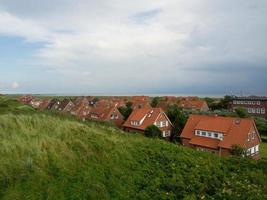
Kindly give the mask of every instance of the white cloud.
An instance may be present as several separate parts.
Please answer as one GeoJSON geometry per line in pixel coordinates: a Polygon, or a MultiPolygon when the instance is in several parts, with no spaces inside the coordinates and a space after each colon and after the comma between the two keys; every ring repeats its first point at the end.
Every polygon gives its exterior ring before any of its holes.
{"type": "Polygon", "coordinates": [[[18,82],[14,82],[11,84],[11,88],[14,89],[18,89],[20,86],[18,82]]]}

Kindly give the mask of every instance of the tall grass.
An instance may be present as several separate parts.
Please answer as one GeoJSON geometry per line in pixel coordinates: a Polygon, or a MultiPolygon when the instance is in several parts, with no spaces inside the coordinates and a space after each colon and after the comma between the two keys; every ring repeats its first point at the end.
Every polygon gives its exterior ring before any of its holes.
{"type": "Polygon", "coordinates": [[[263,160],[258,162],[237,158],[222,159],[209,153],[198,152],[157,139],[149,139],[137,134],[125,133],[107,124],[85,122],[81,122],[63,115],[33,112],[17,113],[10,111],[0,115],[0,199],[96,199],[235,199],[266,199],[267,183],[267,161],[263,160]]]}

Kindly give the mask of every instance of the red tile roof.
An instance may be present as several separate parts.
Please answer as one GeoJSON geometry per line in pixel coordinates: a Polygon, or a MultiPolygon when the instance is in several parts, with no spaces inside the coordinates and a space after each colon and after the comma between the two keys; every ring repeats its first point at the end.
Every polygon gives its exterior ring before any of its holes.
{"type": "Polygon", "coordinates": [[[189,143],[193,145],[196,145],[204,147],[216,149],[218,148],[218,144],[220,143],[220,140],[218,140],[210,138],[203,137],[197,136],[196,136],[192,138],[189,143]]]}
{"type": "Polygon", "coordinates": [[[182,132],[180,137],[183,138],[190,139],[190,143],[193,144],[203,146],[211,146],[215,145],[215,141],[212,144],[211,140],[214,140],[219,141],[217,146],[225,148],[231,148],[232,145],[236,144],[242,146],[240,147],[245,147],[247,139],[248,134],[253,128],[260,139],[258,132],[254,122],[252,119],[242,119],[230,117],[213,116],[201,115],[190,115],[190,116],[182,132]],[[200,137],[195,135],[195,130],[214,131],[212,132],[222,133],[224,136],[223,140],[221,140],[205,137],[200,137]]]}
{"type": "Polygon", "coordinates": [[[138,109],[134,110],[123,125],[124,127],[136,129],[143,130],[148,126],[154,124],[158,118],[162,115],[166,116],[166,118],[169,122],[171,125],[171,123],[167,116],[161,108],[140,108],[142,109],[138,109]],[[142,120],[144,121],[139,125],[138,126],[134,125],[131,124],[132,121],[136,121],[140,122],[142,120]]]}
{"type": "Polygon", "coordinates": [[[179,106],[181,106],[183,108],[187,109],[191,109],[200,110],[206,108],[208,109],[207,103],[205,101],[197,99],[193,100],[182,100],[179,102],[179,106]]]}

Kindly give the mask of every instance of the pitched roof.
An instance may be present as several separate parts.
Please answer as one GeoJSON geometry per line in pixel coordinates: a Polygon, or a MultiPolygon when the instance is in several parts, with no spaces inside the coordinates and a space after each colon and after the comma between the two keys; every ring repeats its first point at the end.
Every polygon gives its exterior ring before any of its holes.
{"type": "Polygon", "coordinates": [[[203,100],[196,99],[194,100],[181,100],[179,103],[179,104],[182,108],[191,109],[201,109],[205,106],[207,106],[206,102],[203,100]]]}
{"type": "Polygon", "coordinates": [[[40,103],[39,109],[42,110],[46,109],[50,103],[51,100],[49,99],[44,99],[41,104],[40,103]]]}
{"type": "Polygon", "coordinates": [[[210,138],[203,137],[197,136],[196,136],[192,138],[189,143],[193,145],[197,145],[205,147],[210,148],[216,149],[217,148],[219,143],[220,143],[220,140],[218,140],[210,138]]]}
{"type": "Polygon", "coordinates": [[[114,109],[118,109],[114,106],[112,107],[93,107],[90,111],[88,117],[89,118],[93,118],[99,120],[109,120],[111,113],[114,112],[114,109]],[[91,115],[95,116],[95,118],[90,116],[93,116],[91,115]]]}
{"type": "Polygon", "coordinates": [[[64,110],[67,105],[72,102],[70,99],[64,99],[64,100],[60,102],[58,110],[64,110]]]}
{"type": "Polygon", "coordinates": [[[190,116],[182,132],[180,137],[183,138],[191,139],[190,142],[192,144],[197,144],[201,146],[211,146],[215,145],[215,141],[219,141],[217,146],[225,148],[231,148],[232,145],[237,144],[244,147],[246,142],[248,133],[250,132],[251,128],[254,128],[259,138],[257,129],[253,120],[251,119],[242,119],[231,117],[212,116],[202,115],[190,115],[190,116]],[[224,136],[223,140],[221,140],[205,137],[200,137],[195,135],[195,130],[202,130],[211,131],[215,132],[222,133],[224,136]],[[210,142],[214,139],[214,143],[210,142]]]}
{"type": "Polygon", "coordinates": [[[166,117],[170,124],[172,123],[170,121],[164,112],[161,108],[140,108],[142,109],[137,109],[133,111],[126,121],[123,126],[125,127],[137,129],[143,130],[148,126],[154,124],[154,123],[158,118],[161,114],[166,116],[166,117]],[[136,126],[131,124],[132,121],[136,121],[140,122],[142,119],[143,121],[140,125],[136,126]]]}

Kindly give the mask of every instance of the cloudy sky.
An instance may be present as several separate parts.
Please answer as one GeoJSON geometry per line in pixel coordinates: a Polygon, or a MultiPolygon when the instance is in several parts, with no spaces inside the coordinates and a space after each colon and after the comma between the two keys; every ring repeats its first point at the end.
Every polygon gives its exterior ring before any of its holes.
{"type": "Polygon", "coordinates": [[[126,93],[141,93],[220,94],[232,93],[257,94],[267,94],[267,0],[261,0],[126,0],[0,0],[0,93],[126,93]]]}

